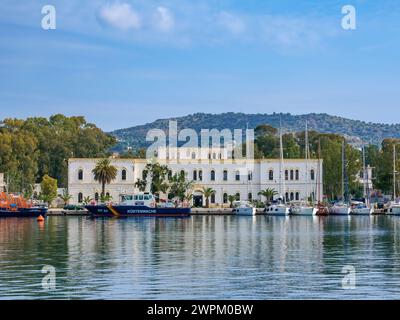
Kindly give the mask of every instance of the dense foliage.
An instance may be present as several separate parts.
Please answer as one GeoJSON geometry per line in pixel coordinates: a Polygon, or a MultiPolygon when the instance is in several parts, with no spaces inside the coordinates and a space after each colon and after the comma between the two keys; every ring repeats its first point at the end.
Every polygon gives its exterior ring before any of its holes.
{"type": "Polygon", "coordinates": [[[13,192],[24,192],[28,194],[32,192],[33,183],[39,183],[45,174],[49,175],[58,181],[59,187],[67,187],[67,171],[68,159],[74,157],[102,157],[108,155],[108,151],[116,142],[115,138],[103,132],[93,124],[87,123],[84,117],[68,117],[59,114],[46,118],[37,117],[24,120],[14,119],[5,119],[0,128],[0,172],[4,172],[9,182],[9,190],[13,192]]]}

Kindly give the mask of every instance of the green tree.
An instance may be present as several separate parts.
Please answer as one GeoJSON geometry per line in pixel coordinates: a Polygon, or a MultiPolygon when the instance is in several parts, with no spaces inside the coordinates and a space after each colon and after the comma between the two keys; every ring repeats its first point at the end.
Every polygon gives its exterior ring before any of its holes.
{"type": "Polygon", "coordinates": [[[89,196],[87,196],[83,198],[83,203],[84,205],[88,205],[92,200],[93,199],[89,196]]]}
{"type": "Polygon", "coordinates": [[[168,185],[167,178],[169,170],[168,166],[160,164],[156,162],[154,163],[148,163],[143,171],[142,175],[142,179],[138,179],[134,185],[141,191],[145,191],[147,185],[151,182],[150,189],[151,193],[155,195],[158,200],[161,192],[164,193],[168,191],[168,185]]]}
{"type": "Polygon", "coordinates": [[[233,207],[233,203],[236,199],[236,195],[228,195],[228,200],[230,204],[230,208],[231,208],[233,207]]]}
{"type": "Polygon", "coordinates": [[[206,199],[206,208],[209,208],[209,198],[214,194],[215,194],[216,191],[213,189],[209,187],[203,187],[203,188],[202,192],[204,196],[206,199]]]}
{"type": "Polygon", "coordinates": [[[170,179],[169,182],[170,182],[168,191],[171,198],[177,198],[181,201],[187,200],[190,201],[192,197],[192,193],[193,183],[192,181],[187,181],[184,175],[183,175],[179,173],[175,173],[170,179]]]}
{"type": "Polygon", "coordinates": [[[259,193],[258,191],[258,195],[264,196],[266,199],[266,205],[273,200],[274,196],[277,195],[278,195],[278,193],[275,189],[271,188],[266,188],[268,189],[262,190],[259,193]]]}
{"type": "Polygon", "coordinates": [[[72,195],[69,194],[68,190],[64,190],[62,196],[61,194],[60,198],[64,203],[64,205],[68,205],[70,200],[72,199],[72,195]]]}
{"type": "Polygon", "coordinates": [[[50,206],[53,200],[56,199],[57,195],[57,180],[45,174],[41,183],[41,193],[40,198],[50,206]]]}
{"type": "Polygon", "coordinates": [[[95,167],[92,171],[95,181],[99,182],[102,186],[102,190],[101,195],[104,196],[105,194],[105,186],[115,180],[117,175],[117,169],[115,166],[111,165],[111,161],[108,159],[102,159],[97,162],[97,163],[95,167]]]}

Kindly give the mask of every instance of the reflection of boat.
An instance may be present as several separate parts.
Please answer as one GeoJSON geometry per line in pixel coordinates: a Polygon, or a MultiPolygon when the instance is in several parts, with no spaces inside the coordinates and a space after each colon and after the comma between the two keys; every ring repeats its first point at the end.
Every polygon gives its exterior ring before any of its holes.
{"type": "Polygon", "coordinates": [[[239,215],[251,216],[256,215],[256,208],[247,201],[236,201],[232,203],[234,208],[233,207],[232,213],[239,215]]]}
{"type": "Polygon", "coordinates": [[[5,193],[6,192],[0,192],[0,217],[39,217],[40,215],[44,217],[47,214],[48,208],[44,206],[36,206],[32,204],[32,202],[25,199],[21,196],[14,195],[5,193]]]}
{"type": "Polygon", "coordinates": [[[149,193],[140,193],[133,195],[125,195],[121,196],[121,202],[118,204],[107,203],[109,204],[98,204],[100,205],[92,204],[84,207],[90,212],[93,217],[134,217],[145,216],[168,217],[183,217],[190,216],[191,211],[190,207],[173,207],[164,205],[160,206],[156,205],[155,197],[149,193]]]}
{"type": "Polygon", "coordinates": [[[299,215],[312,216],[317,214],[317,208],[315,208],[312,206],[311,206],[306,202],[293,202],[291,205],[290,209],[290,213],[293,215],[299,215]]]}

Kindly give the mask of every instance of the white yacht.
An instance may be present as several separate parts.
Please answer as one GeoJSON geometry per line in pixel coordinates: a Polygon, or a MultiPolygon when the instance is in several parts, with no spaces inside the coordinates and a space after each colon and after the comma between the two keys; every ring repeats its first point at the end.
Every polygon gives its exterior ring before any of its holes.
{"type": "Polygon", "coordinates": [[[265,208],[264,212],[269,215],[288,216],[290,213],[290,208],[285,204],[281,198],[277,199],[279,200],[274,200],[270,205],[265,208]]]}
{"type": "Polygon", "coordinates": [[[304,202],[294,202],[292,203],[290,208],[290,212],[292,215],[303,216],[312,216],[316,215],[318,210],[314,207],[309,205],[307,202],[303,201],[304,202]]]}
{"type": "Polygon", "coordinates": [[[397,201],[393,201],[389,202],[389,203],[386,210],[386,214],[389,215],[400,215],[400,203],[397,199],[397,201]]]}
{"type": "Polygon", "coordinates": [[[338,202],[329,208],[329,214],[334,215],[349,215],[351,211],[351,208],[347,203],[343,202],[338,202]]]}
{"type": "Polygon", "coordinates": [[[237,215],[252,216],[256,215],[256,209],[252,204],[247,201],[236,201],[234,202],[233,203],[233,208],[232,213],[236,214],[237,215]]]}
{"type": "Polygon", "coordinates": [[[354,215],[371,215],[373,212],[373,208],[369,206],[363,202],[353,202],[351,208],[351,214],[354,215]]]}

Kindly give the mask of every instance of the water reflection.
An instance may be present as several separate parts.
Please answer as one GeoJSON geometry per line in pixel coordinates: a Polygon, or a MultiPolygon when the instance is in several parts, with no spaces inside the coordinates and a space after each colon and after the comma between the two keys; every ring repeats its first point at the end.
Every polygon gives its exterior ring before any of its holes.
{"type": "Polygon", "coordinates": [[[4,299],[20,298],[115,299],[271,299],[292,298],[296,299],[399,298],[400,294],[397,288],[400,284],[399,217],[374,216],[342,217],[278,217],[264,216],[248,217],[226,216],[198,216],[185,219],[161,219],[147,218],[119,220],[114,219],[94,220],[77,217],[49,217],[44,224],[39,224],[33,219],[0,219],[0,297],[4,299]],[[41,286],[42,275],[41,268],[45,265],[55,266],[57,273],[56,291],[44,291],[41,286]],[[357,274],[356,290],[345,290],[341,288],[342,268],[347,265],[355,266],[357,274]]]}

